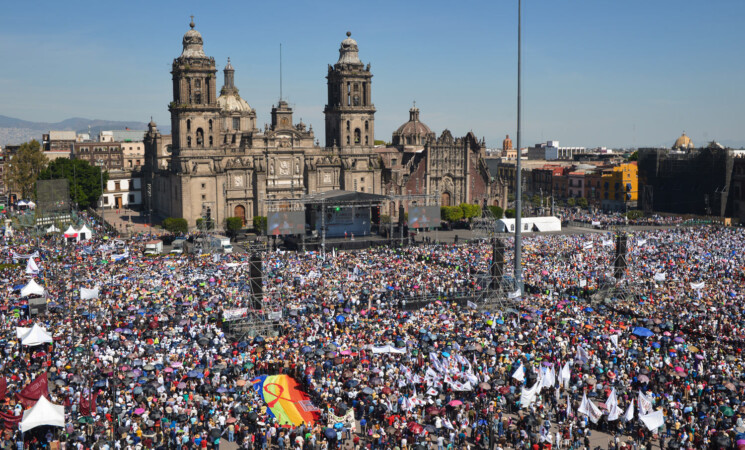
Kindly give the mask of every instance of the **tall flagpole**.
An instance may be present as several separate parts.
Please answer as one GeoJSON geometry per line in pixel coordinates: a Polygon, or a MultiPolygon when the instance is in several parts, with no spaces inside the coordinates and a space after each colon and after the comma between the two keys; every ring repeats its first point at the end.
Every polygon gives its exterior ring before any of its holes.
{"type": "Polygon", "coordinates": [[[517,67],[518,71],[517,76],[517,128],[516,139],[517,149],[515,201],[515,244],[514,267],[514,272],[516,287],[522,291],[523,283],[522,277],[521,254],[522,247],[521,238],[521,219],[522,214],[521,207],[522,201],[521,146],[521,0],[518,0],[518,60],[517,67]]]}

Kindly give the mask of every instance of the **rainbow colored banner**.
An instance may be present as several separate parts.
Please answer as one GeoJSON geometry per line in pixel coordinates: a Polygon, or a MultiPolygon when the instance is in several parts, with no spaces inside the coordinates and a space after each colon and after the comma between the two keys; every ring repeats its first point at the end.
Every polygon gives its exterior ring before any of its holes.
{"type": "Polygon", "coordinates": [[[277,419],[280,425],[291,425],[298,426],[304,422],[307,426],[315,423],[318,408],[312,405],[307,394],[298,388],[298,383],[288,375],[276,375],[268,376],[264,375],[254,379],[251,383],[258,394],[262,396],[272,416],[277,419]]]}

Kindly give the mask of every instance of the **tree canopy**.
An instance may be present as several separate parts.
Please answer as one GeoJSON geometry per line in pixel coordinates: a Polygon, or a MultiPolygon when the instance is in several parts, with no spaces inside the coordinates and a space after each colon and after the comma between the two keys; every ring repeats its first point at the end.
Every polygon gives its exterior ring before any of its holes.
{"type": "MultiPolygon", "coordinates": [[[[60,179],[66,179],[69,181],[71,201],[78,204],[80,208],[96,207],[98,201],[102,194],[101,185],[101,168],[90,165],[88,161],[78,159],[58,158],[50,163],[45,170],[39,174],[39,179],[43,180],[60,179]]],[[[103,184],[107,183],[109,177],[107,172],[103,172],[103,184]]]]}
{"type": "Polygon", "coordinates": [[[32,140],[21,145],[18,151],[5,165],[5,181],[8,191],[19,193],[22,198],[26,199],[30,199],[34,191],[35,184],[40,175],[47,165],[48,160],[41,150],[41,146],[38,141],[32,140]]]}

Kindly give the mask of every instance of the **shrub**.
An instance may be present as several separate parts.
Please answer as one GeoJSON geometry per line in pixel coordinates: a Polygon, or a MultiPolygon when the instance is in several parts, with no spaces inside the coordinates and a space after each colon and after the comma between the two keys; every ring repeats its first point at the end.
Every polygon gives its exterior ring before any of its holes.
{"type": "Polygon", "coordinates": [[[492,205],[493,206],[488,206],[489,209],[493,216],[497,219],[501,219],[503,216],[504,212],[502,208],[501,207],[492,205]]]}
{"type": "Polygon", "coordinates": [[[188,233],[188,223],[186,219],[182,218],[169,217],[163,220],[162,225],[164,229],[172,233],[188,233]]]}
{"type": "Polygon", "coordinates": [[[267,226],[267,217],[265,216],[254,216],[253,219],[253,227],[255,231],[256,232],[260,234],[266,234],[267,226]]]}

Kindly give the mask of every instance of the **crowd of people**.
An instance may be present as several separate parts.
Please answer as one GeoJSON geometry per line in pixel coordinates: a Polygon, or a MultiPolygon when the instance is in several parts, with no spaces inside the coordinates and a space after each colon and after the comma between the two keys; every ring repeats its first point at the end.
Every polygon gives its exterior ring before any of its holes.
{"type": "MultiPolygon", "coordinates": [[[[58,235],[4,237],[1,276],[5,286],[0,305],[1,377],[7,387],[0,415],[5,424],[0,448],[50,448],[58,439],[67,449],[218,448],[221,439],[249,449],[420,448],[625,448],[734,448],[745,442],[745,375],[741,355],[745,340],[743,281],[745,234],[739,229],[712,227],[674,227],[631,233],[623,277],[614,270],[614,237],[608,233],[524,236],[523,290],[488,291],[492,248],[488,243],[385,248],[339,252],[275,252],[263,254],[263,307],[282,312],[274,331],[253,335],[234,331],[231,312],[258,309],[251,292],[249,254],[142,256],[145,235],[128,240],[126,253],[92,223],[93,239],[73,244],[58,235]],[[315,419],[306,423],[282,423],[253,381],[261,375],[289,375],[308,396],[315,419]],[[16,422],[35,400],[24,396],[30,383],[46,377],[50,402],[65,406],[65,428],[39,427],[21,433],[16,422]],[[46,289],[48,311],[30,317],[28,301],[17,290],[32,278],[46,289]],[[17,327],[42,326],[55,338],[51,344],[26,348],[18,339],[17,327]],[[27,274],[29,258],[39,267],[27,274]]],[[[509,280],[512,264],[508,258],[504,269],[509,280]]],[[[504,239],[510,256],[511,238],[504,239]]]]}

